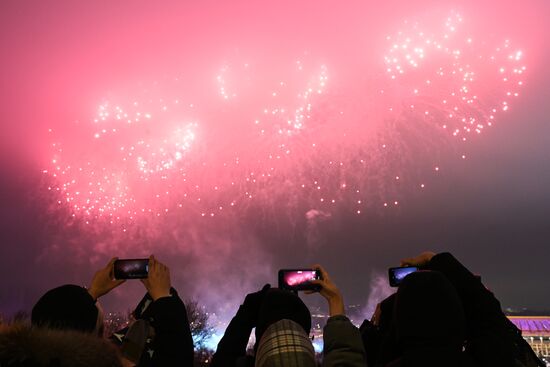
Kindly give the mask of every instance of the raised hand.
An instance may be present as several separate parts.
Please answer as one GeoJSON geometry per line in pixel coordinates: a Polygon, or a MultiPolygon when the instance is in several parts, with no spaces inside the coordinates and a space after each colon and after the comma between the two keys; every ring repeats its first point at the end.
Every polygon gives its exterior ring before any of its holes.
{"type": "Polygon", "coordinates": [[[432,258],[436,255],[434,252],[430,252],[428,251],[422,253],[418,256],[401,260],[401,266],[413,266],[422,267],[428,264],[432,258]]]}
{"type": "Polygon", "coordinates": [[[148,278],[141,280],[148,292],[152,299],[155,301],[160,298],[170,296],[171,283],[170,274],[169,268],[165,265],[155,259],[154,255],[149,256],[148,274],[148,278]]]}
{"type": "MultiPolygon", "coordinates": [[[[333,283],[328,274],[321,265],[317,264],[313,266],[314,269],[319,271],[321,275],[322,279],[313,280],[309,283],[318,285],[322,287],[319,292],[327,301],[329,305],[329,312],[330,316],[341,315],[345,315],[344,308],[343,298],[341,293],[335,284],[333,283]]],[[[313,291],[310,291],[306,293],[313,293],[313,291]]]]}
{"type": "Polygon", "coordinates": [[[92,297],[96,300],[118,286],[122,284],[126,280],[118,280],[114,279],[114,262],[118,259],[114,256],[105,267],[97,271],[94,276],[88,289],[88,291],[92,297]]]}

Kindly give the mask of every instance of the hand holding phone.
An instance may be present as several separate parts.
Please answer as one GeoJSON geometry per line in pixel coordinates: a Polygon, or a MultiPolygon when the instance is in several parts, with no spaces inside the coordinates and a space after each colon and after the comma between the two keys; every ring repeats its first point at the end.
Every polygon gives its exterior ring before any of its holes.
{"type": "Polygon", "coordinates": [[[114,275],[115,279],[142,279],[148,277],[149,263],[149,259],[121,259],[114,262],[114,275]]]}
{"type": "Polygon", "coordinates": [[[164,264],[159,261],[152,254],[148,260],[149,268],[148,275],[146,279],[141,279],[141,281],[144,285],[152,299],[155,301],[160,298],[166,297],[170,296],[171,282],[170,272],[168,267],[164,264]]]}
{"type": "Polygon", "coordinates": [[[318,270],[309,268],[310,269],[283,269],[279,270],[278,277],[279,283],[279,288],[294,291],[304,291],[306,290],[319,291],[321,287],[316,284],[312,284],[311,281],[315,280],[322,279],[321,274],[318,270]]]}
{"type": "Polygon", "coordinates": [[[118,258],[112,258],[106,266],[95,273],[90,285],[88,289],[89,294],[96,300],[124,282],[124,280],[113,279],[114,273],[114,264],[118,258]]]}
{"type": "MultiPolygon", "coordinates": [[[[320,279],[311,281],[315,284],[320,286],[319,293],[327,300],[329,308],[329,316],[341,315],[345,315],[344,303],[342,295],[340,291],[336,285],[332,281],[328,273],[322,266],[317,264],[312,267],[319,272],[321,276],[320,279]]],[[[306,293],[312,293],[312,291],[306,291],[306,293]]]]}

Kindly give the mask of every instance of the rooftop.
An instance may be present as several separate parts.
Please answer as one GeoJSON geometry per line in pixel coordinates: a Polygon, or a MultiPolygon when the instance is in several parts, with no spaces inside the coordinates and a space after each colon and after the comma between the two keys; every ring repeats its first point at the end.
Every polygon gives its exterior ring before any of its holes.
{"type": "Polygon", "coordinates": [[[509,319],[521,330],[524,337],[533,336],[550,336],[550,316],[508,316],[509,319]]]}

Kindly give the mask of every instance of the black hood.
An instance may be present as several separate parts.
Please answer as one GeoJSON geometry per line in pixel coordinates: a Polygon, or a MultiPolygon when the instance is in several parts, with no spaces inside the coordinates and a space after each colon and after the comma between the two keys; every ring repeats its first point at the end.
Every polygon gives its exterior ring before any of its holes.
{"type": "Polygon", "coordinates": [[[434,271],[418,271],[406,277],[398,290],[395,302],[395,321],[397,342],[403,354],[404,365],[413,366],[449,366],[460,365],[465,336],[465,315],[462,304],[456,290],[449,281],[442,273],[434,271]]]}

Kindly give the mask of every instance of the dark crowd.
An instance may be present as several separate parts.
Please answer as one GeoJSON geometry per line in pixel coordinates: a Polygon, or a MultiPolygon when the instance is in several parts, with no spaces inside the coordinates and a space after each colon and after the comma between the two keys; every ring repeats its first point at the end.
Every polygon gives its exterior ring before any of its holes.
{"type": "MultiPolygon", "coordinates": [[[[208,364],[215,367],[340,366],[385,367],[430,366],[470,367],[487,366],[531,367],[544,366],[522,337],[520,332],[503,314],[499,301],[482,283],[480,277],[473,274],[449,253],[425,253],[401,261],[401,266],[416,266],[418,270],[407,275],[397,287],[397,291],[379,304],[371,320],[365,320],[358,329],[345,314],[343,295],[320,264],[312,267],[321,275],[308,283],[316,288],[304,292],[317,293],[326,299],[330,316],[323,330],[323,350],[321,360],[317,360],[310,335],[312,323],[311,313],[296,291],[272,287],[268,284],[247,295],[233,317],[208,364]],[[254,348],[247,349],[252,332],[256,335],[254,348]]],[[[114,277],[115,258],[95,274],[88,288],[72,285],[64,285],[47,291],[33,307],[30,324],[17,322],[0,325],[0,367],[183,366],[194,366],[195,352],[185,304],[172,286],[169,268],[152,256],[148,260],[148,276],[141,280],[147,292],[133,311],[133,320],[128,326],[105,337],[102,307],[98,300],[125,281],[114,277]]]]}

